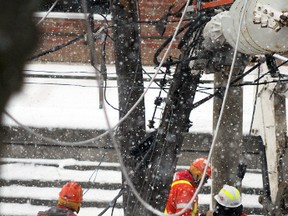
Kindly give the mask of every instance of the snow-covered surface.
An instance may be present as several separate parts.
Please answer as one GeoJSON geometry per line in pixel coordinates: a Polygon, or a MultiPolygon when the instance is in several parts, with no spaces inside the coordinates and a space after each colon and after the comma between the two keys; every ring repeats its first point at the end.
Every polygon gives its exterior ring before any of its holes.
{"type": "MultiPolygon", "coordinates": [[[[0,203],[1,215],[6,215],[21,216],[25,215],[26,216],[35,216],[39,210],[40,211],[47,210],[48,208],[49,207],[44,207],[34,206],[28,203],[26,204],[14,204],[0,203]]],[[[78,216],[90,216],[97,215],[104,209],[100,208],[95,208],[89,207],[91,208],[81,208],[80,212],[79,212],[78,216]]],[[[113,216],[124,216],[123,210],[121,209],[115,208],[114,211],[113,216]]],[[[110,216],[112,211],[111,207],[104,215],[105,216],[110,216]]]]}
{"type": "MultiPolygon", "coordinates": [[[[47,17],[47,18],[51,18],[68,19],[87,19],[87,14],[81,13],[72,13],[54,12],[50,12],[47,17]]],[[[34,17],[36,17],[41,18],[46,16],[47,12],[36,12],[35,14],[34,12],[34,17]]],[[[95,20],[104,20],[104,19],[101,15],[97,14],[93,14],[94,21],[95,20]]],[[[109,22],[111,19],[111,15],[107,15],[106,18],[109,22]]]]}
{"type": "MultiPolygon", "coordinates": [[[[28,180],[53,181],[58,180],[65,181],[74,180],[80,182],[87,182],[93,176],[94,182],[117,184],[122,184],[121,175],[120,171],[109,171],[101,170],[101,166],[110,166],[119,167],[119,164],[115,163],[101,163],[94,161],[79,161],[71,159],[67,160],[35,159],[23,159],[1,158],[0,162],[5,163],[0,165],[1,173],[0,179],[8,181],[11,180],[28,180]],[[92,165],[96,167],[100,164],[100,168],[94,177],[94,170],[86,171],[77,171],[69,169],[65,169],[66,166],[70,166],[73,165],[90,166],[92,165]]],[[[10,186],[4,186],[0,188],[0,197],[21,198],[25,197],[26,198],[44,200],[57,200],[61,188],[41,187],[22,186],[16,185],[12,185],[10,186]]],[[[50,208],[47,206],[34,206],[29,203],[23,204],[10,204],[0,203],[0,215],[24,215],[31,216],[40,210],[44,210],[50,208]]],[[[110,202],[118,193],[120,188],[115,190],[101,189],[96,189],[90,188],[84,195],[84,201],[89,202],[110,202]]],[[[247,172],[242,183],[244,188],[262,188],[262,183],[261,174],[247,172]]],[[[251,208],[261,208],[261,206],[258,202],[258,195],[243,194],[243,206],[251,208]]],[[[91,208],[83,207],[78,215],[80,216],[89,215],[96,215],[103,209],[97,208],[91,208]]],[[[199,194],[199,204],[210,204],[211,196],[207,194],[199,194]]],[[[122,210],[116,208],[113,216],[122,216],[123,214],[122,210]]],[[[122,198],[119,198],[117,203],[122,203],[122,198]]],[[[209,179],[207,186],[211,186],[211,182],[209,179]]],[[[111,215],[110,209],[105,215],[111,215]]],[[[88,188],[83,188],[84,193],[88,188]]]]}
{"type": "MultiPolygon", "coordinates": [[[[101,129],[108,129],[105,118],[104,110],[99,108],[99,91],[98,84],[95,79],[59,78],[43,78],[30,77],[25,79],[25,83],[21,92],[13,96],[6,109],[9,113],[24,125],[33,127],[62,128],[101,129]]],[[[87,161],[63,160],[42,160],[32,159],[27,163],[21,162],[21,159],[1,159],[7,162],[13,161],[18,163],[1,164],[1,178],[7,180],[31,180],[36,179],[53,181],[58,179],[65,180],[87,181],[93,171],[72,171],[64,168],[67,164],[90,165],[95,164],[95,162],[87,161]],[[52,164],[56,164],[58,166],[40,166],[47,163],[52,164]]],[[[95,75],[92,67],[87,65],[37,64],[29,64],[26,69],[26,73],[31,75],[40,74],[45,75],[84,76],[90,77],[95,75]]],[[[212,110],[213,100],[210,100],[200,107],[192,111],[191,118],[193,125],[190,131],[212,133],[212,110]]],[[[29,197],[37,197],[43,199],[55,199],[60,188],[44,188],[22,187],[17,185],[10,187],[2,187],[0,191],[1,195],[17,196],[23,194],[29,197]]],[[[7,215],[12,211],[14,215],[33,215],[41,209],[28,203],[26,204],[10,204],[0,203],[0,215],[7,215]]],[[[244,133],[248,133],[253,104],[253,91],[252,87],[244,87],[244,105],[243,110],[244,114],[243,125],[243,129],[244,133]]],[[[121,175],[119,171],[99,170],[96,181],[100,183],[121,183],[121,175]]],[[[146,109],[146,121],[151,119],[154,109],[154,100],[159,93],[159,91],[155,84],[151,84],[153,88],[148,91],[145,97],[146,109]]],[[[110,200],[117,194],[118,190],[105,191],[105,195],[102,190],[91,189],[84,198],[88,200],[110,200]]],[[[106,95],[107,99],[114,107],[118,107],[117,84],[115,80],[108,80],[107,84],[106,95]]],[[[248,173],[243,180],[243,187],[262,188],[262,180],[260,174],[248,173]]],[[[255,207],[260,208],[261,206],[258,202],[258,196],[253,195],[243,194],[243,201],[245,206],[255,207]]],[[[109,119],[109,121],[112,126],[116,125],[119,119],[118,112],[106,104],[105,106],[109,119]]],[[[79,216],[90,215],[96,215],[102,210],[95,208],[82,208],[80,212],[79,216]]],[[[210,196],[200,194],[200,204],[208,204],[210,201],[210,196]]],[[[18,125],[5,115],[4,115],[3,125],[18,125]]],[[[115,77],[115,69],[112,65],[108,67],[109,76],[115,77]]],[[[124,215],[121,209],[115,209],[114,216],[124,215]]],[[[196,102],[207,95],[206,94],[196,94],[196,102]]],[[[152,73],[156,70],[152,67],[147,67],[144,69],[152,73]]],[[[202,77],[207,80],[212,80],[212,75],[206,75],[202,77]]],[[[212,87],[211,84],[205,84],[205,87],[212,87]]],[[[112,166],[120,166],[117,164],[112,164],[112,166]]],[[[111,215],[108,211],[105,215],[111,215]]]]}

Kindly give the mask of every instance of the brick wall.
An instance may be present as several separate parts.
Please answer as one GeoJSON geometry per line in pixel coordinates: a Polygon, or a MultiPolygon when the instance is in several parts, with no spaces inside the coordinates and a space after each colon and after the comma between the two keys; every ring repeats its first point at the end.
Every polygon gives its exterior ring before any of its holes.
{"type": "MultiPolygon", "coordinates": [[[[153,65],[153,57],[155,52],[168,36],[173,35],[173,33],[177,24],[176,22],[171,23],[167,26],[165,34],[162,36],[156,31],[155,24],[151,24],[151,21],[159,20],[167,11],[169,7],[175,0],[150,1],[142,0],[139,4],[140,9],[141,31],[141,41],[142,63],[145,65],[153,65]]],[[[76,38],[85,33],[85,19],[69,18],[47,18],[39,25],[40,33],[41,33],[39,46],[35,53],[36,54],[43,52],[54,47],[65,43],[76,38]]],[[[83,40],[80,40],[58,51],[33,59],[34,61],[63,62],[70,62],[89,63],[90,61],[89,48],[83,40]]],[[[107,63],[114,63],[113,44],[112,40],[108,38],[106,44],[106,57],[107,63]]],[[[178,57],[179,52],[176,48],[178,44],[174,43],[172,48],[168,56],[178,57]]],[[[186,2],[182,0],[177,2],[172,11],[177,11],[186,2]]],[[[104,22],[95,20],[94,24],[95,28],[102,26],[104,22]]],[[[112,36],[112,29],[110,28],[108,32],[112,36]]],[[[95,46],[96,48],[100,47],[99,41],[95,46]]],[[[41,18],[35,18],[37,22],[41,18]]],[[[162,54],[160,54],[159,61],[162,54]]]]}

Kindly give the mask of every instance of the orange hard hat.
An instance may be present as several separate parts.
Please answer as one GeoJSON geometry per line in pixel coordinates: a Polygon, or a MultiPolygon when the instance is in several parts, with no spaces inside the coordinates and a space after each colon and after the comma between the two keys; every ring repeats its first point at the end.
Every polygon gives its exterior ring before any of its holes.
{"type": "Polygon", "coordinates": [[[76,182],[67,182],[62,188],[62,189],[59,194],[59,198],[68,202],[72,202],[81,203],[83,199],[82,190],[82,189],[81,185],[76,182]]]}
{"type": "MultiPolygon", "coordinates": [[[[203,173],[206,165],[208,161],[206,160],[208,159],[203,158],[199,158],[197,159],[191,164],[190,169],[190,171],[192,166],[193,166],[197,168],[197,169],[203,173]]],[[[209,164],[206,171],[206,175],[210,178],[211,178],[211,173],[212,171],[211,164],[209,164]]]]}

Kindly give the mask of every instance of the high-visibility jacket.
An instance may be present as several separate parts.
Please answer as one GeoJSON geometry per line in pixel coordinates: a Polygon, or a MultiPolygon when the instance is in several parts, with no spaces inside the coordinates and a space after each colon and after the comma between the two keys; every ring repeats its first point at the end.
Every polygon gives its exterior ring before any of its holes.
{"type": "MultiPolygon", "coordinates": [[[[180,171],[175,173],[173,182],[172,183],[168,198],[168,200],[166,204],[165,213],[172,214],[179,212],[187,205],[192,198],[197,188],[197,187],[194,182],[192,174],[187,170],[183,170],[185,171],[180,171]]],[[[198,216],[198,195],[197,195],[193,203],[186,210],[181,216],[198,216]]]]}
{"type": "Polygon", "coordinates": [[[46,211],[42,211],[38,212],[37,216],[77,216],[77,215],[73,213],[74,212],[69,209],[61,206],[62,207],[56,206],[58,207],[53,207],[49,209],[46,211]]]}

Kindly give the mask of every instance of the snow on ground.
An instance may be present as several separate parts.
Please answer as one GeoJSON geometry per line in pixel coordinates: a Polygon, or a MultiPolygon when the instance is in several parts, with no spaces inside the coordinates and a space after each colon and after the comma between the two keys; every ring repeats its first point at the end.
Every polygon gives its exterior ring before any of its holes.
{"type": "MultiPolygon", "coordinates": [[[[21,123],[27,126],[36,127],[96,129],[108,129],[104,113],[104,109],[99,109],[99,92],[98,83],[93,79],[85,79],[67,78],[67,76],[83,76],[90,77],[94,76],[94,71],[92,67],[85,65],[43,64],[29,64],[26,68],[26,73],[32,75],[38,74],[55,76],[60,75],[66,76],[66,78],[45,78],[29,77],[25,79],[25,83],[21,92],[13,96],[7,105],[6,110],[21,123]]],[[[81,176],[77,172],[63,169],[64,165],[68,163],[93,163],[91,162],[78,162],[71,160],[49,161],[60,165],[57,167],[45,167],[33,164],[34,160],[30,160],[30,164],[7,164],[1,165],[1,178],[6,180],[21,179],[25,180],[40,179],[48,179],[52,181],[58,179],[82,181],[88,181],[91,171],[81,171],[81,176]],[[17,172],[11,172],[11,170],[17,170],[17,172]]],[[[200,107],[192,111],[191,118],[193,126],[189,131],[212,133],[212,110],[213,100],[210,100],[200,107]]],[[[243,125],[244,134],[248,132],[252,113],[254,91],[252,87],[244,87],[244,105],[243,110],[244,114],[243,125]]],[[[41,209],[30,204],[10,204],[0,203],[0,214],[4,215],[13,209],[13,215],[19,215],[25,212],[29,215],[33,215],[41,209]]],[[[157,85],[151,84],[153,88],[148,91],[145,97],[146,111],[146,121],[151,119],[154,109],[154,101],[159,92],[157,85]]],[[[96,181],[103,183],[108,181],[115,182],[121,182],[121,177],[120,172],[114,171],[100,170],[97,177],[96,181]]],[[[114,107],[118,107],[117,84],[115,80],[108,80],[107,84],[106,95],[107,99],[114,107]]],[[[246,175],[243,181],[243,187],[247,187],[262,188],[262,180],[260,174],[250,174],[246,175]]],[[[55,197],[58,189],[54,188],[50,190],[46,188],[41,189],[25,188],[27,195],[32,196],[55,197]]],[[[118,192],[114,190],[109,194],[103,195],[99,190],[93,189],[84,199],[110,199],[118,192]],[[95,193],[97,196],[91,195],[95,193]]],[[[106,104],[105,106],[109,119],[109,123],[113,126],[117,124],[118,120],[118,112],[106,104]]],[[[254,206],[259,207],[258,196],[243,194],[244,206],[254,206]]],[[[4,187],[0,190],[0,194],[18,194],[25,189],[18,186],[10,188],[4,187]]],[[[102,210],[95,208],[83,208],[79,215],[96,215],[102,210]]],[[[5,115],[3,119],[5,125],[18,125],[5,115]]],[[[200,203],[209,203],[209,196],[205,195],[200,195],[200,203]]],[[[108,72],[110,77],[115,77],[115,68],[109,65],[108,72]]],[[[206,94],[196,93],[195,102],[206,96],[206,94]]],[[[123,214],[122,210],[116,209],[114,215],[119,216],[123,214]]],[[[155,69],[152,67],[146,67],[145,70],[154,73],[155,69]]],[[[212,80],[212,75],[203,75],[204,79],[212,80]]],[[[37,164],[48,162],[43,160],[37,160],[37,164]]],[[[212,87],[211,84],[205,84],[205,87],[212,87]]],[[[252,79],[256,75],[252,75],[247,78],[252,79]]]]}
{"type": "MultiPolygon", "coordinates": [[[[13,209],[13,216],[24,216],[22,215],[29,216],[34,216],[36,215],[38,211],[43,211],[48,209],[48,207],[44,207],[34,206],[28,203],[26,204],[14,204],[0,203],[1,215],[11,215],[11,209],[13,209]]],[[[78,216],[90,216],[97,215],[104,209],[100,208],[94,208],[90,207],[92,208],[81,208],[80,212],[79,212],[78,216]]],[[[115,207],[114,211],[113,216],[124,216],[123,210],[115,207]]],[[[109,209],[103,216],[110,216],[113,209],[109,209]]]]}
{"type": "MultiPolygon", "coordinates": [[[[81,182],[86,182],[93,176],[96,182],[116,184],[122,184],[121,175],[120,171],[107,171],[99,169],[95,177],[94,175],[94,170],[86,171],[77,171],[69,169],[65,169],[65,166],[75,165],[88,166],[98,166],[100,162],[90,161],[44,159],[23,159],[1,158],[0,162],[5,163],[0,165],[1,173],[0,180],[12,181],[15,180],[30,180],[53,181],[57,180],[66,181],[73,180],[81,182]]],[[[12,185],[10,186],[3,186],[0,190],[0,197],[7,197],[16,198],[23,197],[44,200],[57,200],[61,188],[39,187],[12,185]]],[[[14,215],[23,215],[23,213],[28,216],[33,215],[40,210],[45,210],[49,208],[48,206],[34,206],[29,203],[23,204],[10,204],[0,203],[0,215],[11,214],[11,210],[14,215]]],[[[118,193],[120,188],[115,190],[101,189],[89,189],[87,193],[84,194],[84,201],[89,202],[110,202],[118,193]]],[[[244,188],[255,188],[262,187],[262,183],[261,174],[247,172],[242,183],[244,188]]],[[[246,207],[261,208],[261,206],[258,202],[258,195],[243,194],[243,205],[246,207]]],[[[100,208],[92,208],[82,207],[79,216],[99,214],[102,209],[100,208]]],[[[211,200],[211,196],[207,194],[199,194],[199,204],[210,204],[211,200]]],[[[114,216],[122,216],[123,214],[122,209],[115,209],[114,216]]],[[[109,165],[112,166],[119,167],[119,164],[101,163],[100,167],[109,165]]],[[[211,181],[209,180],[206,186],[211,186],[211,181]]],[[[117,203],[122,203],[122,198],[119,198],[117,203]]],[[[112,215],[109,210],[105,215],[112,215]]],[[[84,193],[88,188],[83,188],[84,193]]],[[[183,166],[180,168],[189,168],[183,166]]]]}

